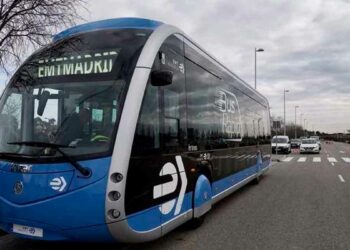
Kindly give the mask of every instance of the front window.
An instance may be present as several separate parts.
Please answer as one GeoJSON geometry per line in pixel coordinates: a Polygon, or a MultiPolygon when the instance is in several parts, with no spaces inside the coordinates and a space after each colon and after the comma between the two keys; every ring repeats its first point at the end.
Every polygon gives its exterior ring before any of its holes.
{"type": "Polygon", "coordinates": [[[302,144],[316,144],[316,141],[312,139],[313,140],[307,139],[309,140],[302,140],[302,144]]]}
{"type": "Polygon", "coordinates": [[[60,153],[55,148],[17,144],[23,142],[39,142],[60,145],[63,152],[70,156],[83,156],[88,157],[100,154],[106,154],[110,152],[114,144],[114,139],[125,96],[137,59],[146,40],[149,35],[149,31],[135,30],[122,30],[120,31],[98,31],[77,36],[58,43],[32,56],[20,69],[15,75],[5,92],[0,103],[0,153],[15,156],[24,156],[36,159],[59,157],[60,153]]]}
{"type": "Polygon", "coordinates": [[[288,143],[288,140],[285,138],[273,138],[272,141],[272,143],[288,143]]]}

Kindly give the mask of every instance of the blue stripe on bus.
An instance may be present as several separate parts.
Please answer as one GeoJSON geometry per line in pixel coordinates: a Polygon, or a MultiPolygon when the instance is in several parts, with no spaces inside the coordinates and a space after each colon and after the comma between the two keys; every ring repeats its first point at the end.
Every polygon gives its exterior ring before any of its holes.
{"type": "Polygon", "coordinates": [[[75,26],[71,28],[65,30],[57,34],[53,37],[53,41],[55,42],[62,39],[81,33],[100,30],[111,29],[123,29],[127,28],[142,29],[155,29],[163,23],[158,21],[148,19],[138,18],[117,18],[115,19],[110,19],[93,22],[75,26]]]}
{"type": "Polygon", "coordinates": [[[215,182],[213,182],[212,187],[213,196],[214,196],[226,190],[236,184],[242,181],[252,175],[256,173],[257,169],[257,165],[254,165],[254,166],[247,168],[241,171],[226,177],[222,179],[215,182]]]}
{"type": "MultiPolygon", "coordinates": [[[[162,215],[159,209],[159,205],[155,206],[128,216],[127,220],[130,227],[134,230],[139,232],[143,232],[151,230],[157,228],[185,212],[192,208],[192,199],[193,193],[188,191],[185,196],[183,204],[179,215],[174,214],[175,207],[168,215],[162,215]]],[[[253,175],[257,173],[257,165],[254,165],[239,172],[226,177],[222,179],[212,183],[212,188],[213,196],[226,190],[236,184],[253,175]]],[[[270,161],[264,161],[261,168],[265,168],[269,165],[270,161]]]]}
{"type": "MultiPolygon", "coordinates": [[[[181,209],[179,214],[177,215],[174,214],[175,206],[167,215],[163,215],[160,211],[160,205],[155,206],[150,208],[133,214],[129,216],[127,220],[129,225],[133,230],[141,232],[148,231],[156,228],[164,224],[185,212],[191,208],[192,204],[192,192],[185,193],[185,195],[181,209]]],[[[178,200],[176,199],[175,205],[178,200]]]]}

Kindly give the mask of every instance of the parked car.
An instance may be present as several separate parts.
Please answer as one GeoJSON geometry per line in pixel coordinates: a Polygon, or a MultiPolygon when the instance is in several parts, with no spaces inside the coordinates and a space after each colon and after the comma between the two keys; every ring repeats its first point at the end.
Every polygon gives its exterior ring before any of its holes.
{"type": "Polygon", "coordinates": [[[289,144],[291,144],[291,148],[299,148],[301,143],[301,140],[299,139],[291,139],[291,143],[289,144]]]}
{"type": "Polygon", "coordinates": [[[272,150],[273,153],[279,152],[283,153],[287,153],[287,154],[291,152],[291,146],[290,141],[288,136],[278,135],[273,137],[271,142],[272,150]]]}
{"type": "Polygon", "coordinates": [[[300,150],[300,154],[305,153],[318,153],[319,155],[320,150],[319,145],[315,139],[310,138],[308,139],[304,139],[301,141],[300,150]]]}

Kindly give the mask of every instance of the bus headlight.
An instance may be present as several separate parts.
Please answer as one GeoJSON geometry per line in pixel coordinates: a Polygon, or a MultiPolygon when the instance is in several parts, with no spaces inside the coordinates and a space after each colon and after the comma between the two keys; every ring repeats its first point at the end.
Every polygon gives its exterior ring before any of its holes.
{"type": "Polygon", "coordinates": [[[113,183],[118,183],[123,180],[123,175],[119,173],[115,173],[111,175],[111,181],[115,182],[113,183]]]}
{"type": "Polygon", "coordinates": [[[118,219],[119,218],[121,213],[119,213],[121,212],[115,209],[112,209],[111,211],[110,209],[108,213],[109,215],[112,219],[118,219]]]}
{"type": "Polygon", "coordinates": [[[108,194],[110,195],[108,195],[110,200],[115,201],[119,200],[121,196],[121,194],[117,191],[113,191],[108,194]]]}

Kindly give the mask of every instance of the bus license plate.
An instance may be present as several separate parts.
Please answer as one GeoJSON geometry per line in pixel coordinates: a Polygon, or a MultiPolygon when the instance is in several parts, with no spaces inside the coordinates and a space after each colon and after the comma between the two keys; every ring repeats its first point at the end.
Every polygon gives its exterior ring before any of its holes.
{"type": "Polygon", "coordinates": [[[43,229],[39,228],[26,226],[22,225],[14,224],[13,227],[13,232],[16,233],[29,236],[38,237],[43,237],[43,229]]]}

